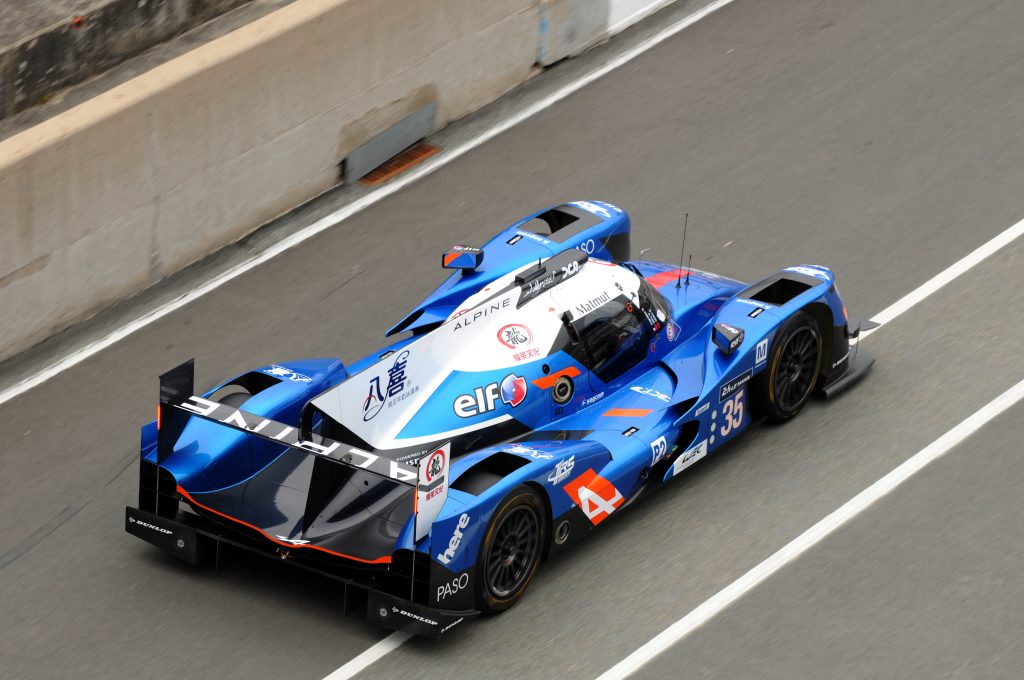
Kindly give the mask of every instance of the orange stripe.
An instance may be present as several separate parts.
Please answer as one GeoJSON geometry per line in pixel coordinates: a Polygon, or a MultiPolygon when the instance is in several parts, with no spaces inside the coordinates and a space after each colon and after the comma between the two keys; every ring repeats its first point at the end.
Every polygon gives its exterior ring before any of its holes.
{"type": "Polygon", "coordinates": [[[646,277],[646,280],[657,289],[668,283],[676,281],[686,275],[686,269],[677,269],[660,272],[646,277]]]}
{"type": "Polygon", "coordinates": [[[602,414],[603,416],[622,417],[643,417],[649,415],[653,409],[612,408],[602,414]]]}
{"type": "Polygon", "coordinates": [[[444,263],[445,267],[458,257],[459,257],[460,253],[456,252],[450,252],[445,254],[444,259],[444,263]]]}
{"type": "Polygon", "coordinates": [[[560,377],[564,375],[571,378],[574,378],[582,373],[575,367],[571,366],[539,379],[533,380],[531,383],[541,389],[547,389],[553,386],[558,379],[560,377]]]}
{"type": "Polygon", "coordinates": [[[272,542],[290,549],[312,549],[347,559],[370,564],[390,564],[392,560],[391,556],[384,556],[374,559],[365,559],[330,550],[319,546],[311,545],[299,545],[283,542],[275,539],[259,528],[253,525],[215,510],[196,501],[188,492],[178,485],[177,490],[186,500],[204,510],[247,527],[259,533],[272,542]]]}

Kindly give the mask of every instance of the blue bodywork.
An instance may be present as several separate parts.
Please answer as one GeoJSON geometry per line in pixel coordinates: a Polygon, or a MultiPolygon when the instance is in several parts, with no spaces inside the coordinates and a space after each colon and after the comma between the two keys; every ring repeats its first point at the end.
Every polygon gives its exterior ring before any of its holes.
{"type": "MultiPolygon", "coordinates": [[[[360,374],[445,323],[470,296],[513,271],[573,248],[628,269],[655,288],[670,308],[669,320],[656,324],[645,356],[629,369],[605,383],[572,354],[560,350],[516,365],[514,375],[528,381],[533,400],[518,409],[496,403],[522,426],[511,439],[460,452],[451,462],[449,495],[428,536],[414,543],[412,509],[399,500],[384,510],[364,502],[357,511],[380,519],[376,547],[391,542],[387,550],[340,544],[324,551],[387,567],[402,550],[430,555],[431,580],[425,604],[441,609],[472,610],[472,588],[447,595],[440,586],[474,572],[483,535],[494,510],[513,489],[526,483],[542,494],[550,519],[546,553],[569,546],[616,512],[745,432],[761,413],[752,389],[768,366],[769,349],[780,326],[801,309],[812,316],[821,328],[824,354],[819,387],[840,376],[847,367],[849,327],[831,270],[809,264],[784,270],[764,280],[795,280],[794,293],[778,303],[754,298],[759,287],[713,274],[656,262],[629,260],[629,217],[612,204],[593,201],[567,204],[534,214],[509,227],[482,246],[483,256],[477,268],[456,271],[386,334],[409,333],[373,354],[345,365],[337,359],[312,359],[265,366],[215,387],[202,396],[215,399],[240,382],[261,387],[234,405],[249,413],[297,426],[304,407],[312,398],[360,374]],[[715,346],[710,335],[716,323],[742,329],[743,341],[729,355],[715,346]],[[497,456],[514,456],[520,463],[502,466],[503,476],[484,487],[467,482],[497,456]],[[558,375],[572,376],[576,391],[563,405],[546,396],[558,375]],[[457,548],[444,555],[458,533],[457,548]]],[[[194,416],[183,429],[170,456],[160,462],[195,509],[230,525],[232,519],[258,528],[267,538],[297,553],[318,543],[295,527],[308,490],[293,482],[309,457],[291,456],[287,447],[194,416]]],[[[458,427],[463,421],[449,404],[481,385],[501,383],[510,369],[451,373],[434,390],[442,407],[416,414],[399,434],[412,438],[458,427]]],[[[156,428],[153,422],[142,429],[142,460],[156,464],[156,428]]]]}

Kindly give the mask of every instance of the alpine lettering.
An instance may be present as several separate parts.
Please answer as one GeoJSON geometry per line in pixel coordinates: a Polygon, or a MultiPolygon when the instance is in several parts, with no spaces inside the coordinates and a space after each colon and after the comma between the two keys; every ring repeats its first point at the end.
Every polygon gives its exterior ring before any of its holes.
{"type": "Polygon", "coordinates": [[[485,318],[491,314],[500,311],[509,307],[511,303],[511,297],[506,296],[504,299],[498,300],[464,313],[458,316],[458,320],[453,328],[453,332],[457,331],[470,325],[481,319],[485,318]]]}
{"type": "Polygon", "coordinates": [[[323,437],[317,442],[303,440],[294,426],[288,425],[227,406],[192,394],[186,401],[173,406],[188,412],[270,440],[374,472],[402,482],[416,481],[416,471],[406,463],[386,459],[374,454],[344,445],[339,442],[323,437]]]}

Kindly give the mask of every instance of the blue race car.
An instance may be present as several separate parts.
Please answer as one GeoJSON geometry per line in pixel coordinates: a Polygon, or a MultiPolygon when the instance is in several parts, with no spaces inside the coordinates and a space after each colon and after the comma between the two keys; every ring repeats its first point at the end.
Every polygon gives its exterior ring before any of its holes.
{"type": "Polygon", "coordinates": [[[830,269],[809,265],[789,267],[750,285],[711,273],[629,258],[630,218],[613,204],[572,202],[537,213],[504,230],[481,248],[457,246],[443,255],[441,264],[455,273],[386,334],[403,338],[348,366],[335,358],[285,362],[256,369],[196,395],[192,360],[161,376],[158,419],[142,429],[139,505],[126,508],[126,531],[195,564],[214,562],[228,548],[257,552],[344,582],[346,602],[365,601],[369,618],[388,627],[436,637],[478,613],[500,613],[522,597],[544,559],[580,540],[600,524],[738,436],[759,419],[782,422],[796,415],[814,392],[833,395],[865,374],[874,360],[850,342],[864,326],[849,322],[830,269]]]}

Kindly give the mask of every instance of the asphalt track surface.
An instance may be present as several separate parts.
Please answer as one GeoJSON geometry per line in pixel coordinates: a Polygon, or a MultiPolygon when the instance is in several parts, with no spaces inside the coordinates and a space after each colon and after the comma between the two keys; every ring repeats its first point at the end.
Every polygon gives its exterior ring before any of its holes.
{"type": "MultiPolygon", "coordinates": [[[[688,246],[700,267],[748,280],[801,261],[833,266],[850,313],[870,317],[1024,216],[1024,40],[1024,6],[1014,0],[736,1],[590,86],[386,200],[155,323],[1,407],[0,508],[6,529],[0,537],[0,676],[5,678],[324,677],[388,634],[341,610],[338,587],[270,561],[239,560],[215,572],[195,571],[122,532],[124,504],[135,501],[137,426],[153,416],[157,373],[193,355],[202,384],[275,360],[312,356],[356,357],[376,347],[383,331],[441,279],[436,255],[453,242],[478,243],[522,214],[565,199],[598,198],[622,205],[634,218],[634,253],[671,260],[676,256],[682,212],[691,212],[688,246]]],[[[473,622],[446,641],[410,640],[358,677],[595,677],[1023,377],[1019,356],[1024,328],[1024,242],[1017,240],[864,340],[879,361],[868,379],[834,402],[814,402],[790,425],[758,428],[724,452],[696,466],[657,496],[614,519],[571,554],[545,565],[524,601],[501,617],[473,622]]],[[[1024,659],[1024,582],[1021,578],[1024,405],[1017,405],[641,670],[638,677],[1019,677],[1024,659]]]]}

